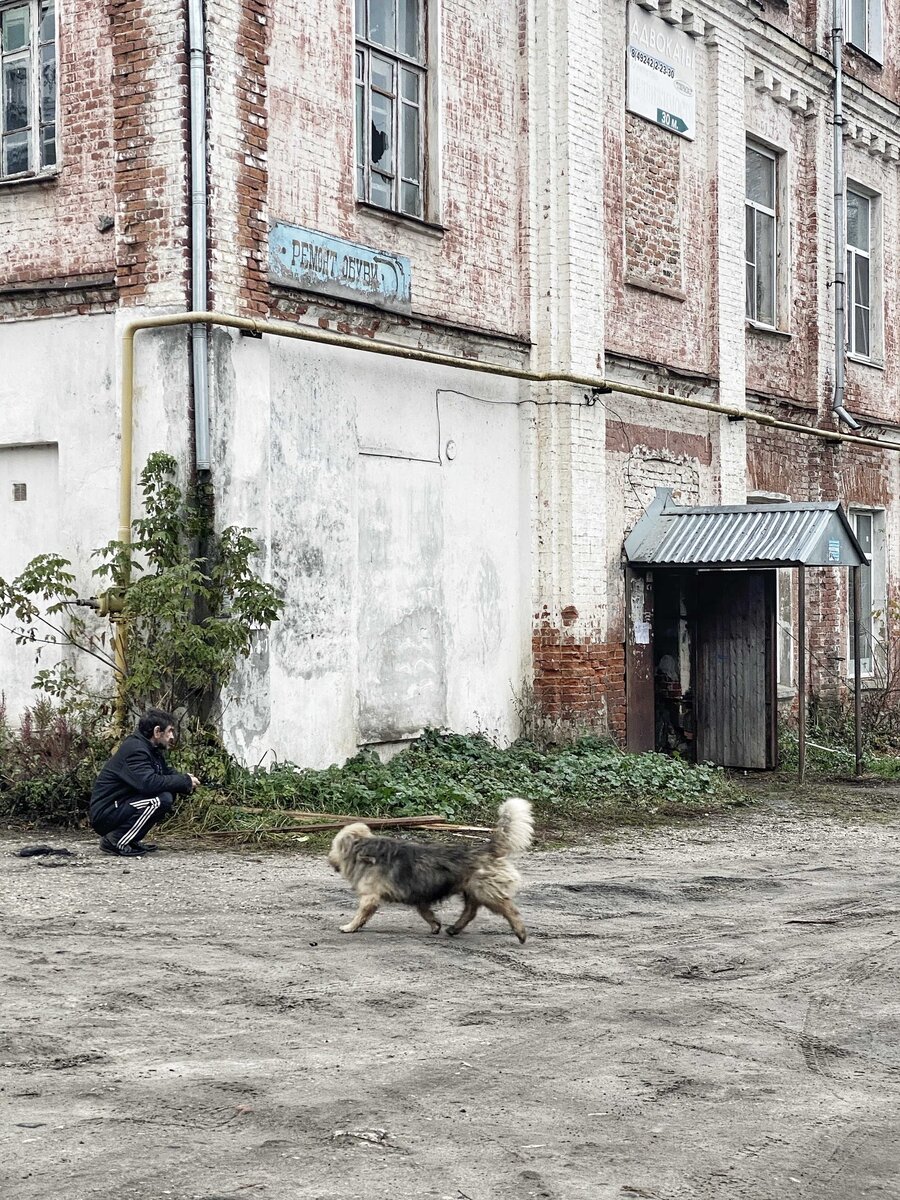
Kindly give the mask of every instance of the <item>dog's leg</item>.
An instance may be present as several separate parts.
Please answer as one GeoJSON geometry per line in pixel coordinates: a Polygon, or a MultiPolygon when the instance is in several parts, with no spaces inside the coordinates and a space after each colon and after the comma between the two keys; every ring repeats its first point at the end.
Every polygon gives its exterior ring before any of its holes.
{"type": "Polygon", "coordinates": [[[361,929],[375,913],[380,905],[377,897],[373,895],[365,895],[360,898],[359,907],[353,919],[347,924],[340,927],[341,932],[354,933],[361,929]]]}
{"type": "Polygon", "coordinates": [[[496,902],[486,902],[486,906],[492,911],[502,916],[507,920],[517,937],[520,943],[524,943],[526,939],[526,930],[520,914],[509,899],[496,902]]]}
{"type": "Polygon", "coordinates": [[[464,893],[464,908],[455,922],[447,928],[448,935],[454,936],[460,933],[474,918],[478,912],[479,904],[473,897],[468,894],[464,893]]]}
{"type": "Polygon", "coordinates": [[[441,923],[431,908],[425,904],[416,905],[418,912],[430,927],[432,934],[438,934],[441,929],[441,923]]]}

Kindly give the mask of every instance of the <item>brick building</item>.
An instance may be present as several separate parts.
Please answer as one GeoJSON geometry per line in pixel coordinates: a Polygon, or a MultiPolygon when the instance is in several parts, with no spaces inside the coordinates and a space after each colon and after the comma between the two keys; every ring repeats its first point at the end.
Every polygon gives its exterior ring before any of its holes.
{"type": "MultiPolygon", "coordinates": [[[[897,0],[854,3],[843,53],[842,165],[846,176],[848,349],[843,405],[861,429],[835,418],[834,75],[830,7],[772,2],[703,4],[577,0],[488,5],[456,0],[0,0],[3,91],[0,106],[0,576],[14,575],[31,555],[52,548],[72,559],[87,590],[91,550],[116,535],[123,439],[119,403],[134,346],[134,469],[156,448],[211,476],[219,520],[259,531],[265,573],[285,592],[285,615],[242,668],[224,707],[223,728],[234,749],[255,761],[268,750],[311,765],[343,759],[361,744],[396,745],[430,724],[515,737],[525,716],[552,725],[627,731],[624,539],[661,484],[687,503],[841,499],[871,553],[868,677],[877,682],[885,661],[887,603],[899,571],[895,514],[897,454],[877,444],[895,435],[899,67],[897,0]],[[222,314],[218,323],[141,328],[133,323],[195,310],[222,314]]],[[[825,571],[810,580],[813,689],[832,692],[847,679],[846,581],[825,571]]],[[[779,680],[786,703],[793,689],[795,599],[788,576],[779,582],[779,680]]],[[[32,655],[0,642],[1,684],[13,708],[28,702],[32,655]]]]}

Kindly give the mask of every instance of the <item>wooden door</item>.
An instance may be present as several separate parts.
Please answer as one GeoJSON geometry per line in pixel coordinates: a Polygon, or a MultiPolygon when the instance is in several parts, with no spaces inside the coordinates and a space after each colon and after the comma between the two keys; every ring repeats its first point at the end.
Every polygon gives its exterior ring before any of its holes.
{"type": "Polygon", "coordinates": [[[765,769],[775,765],[776,714],[774,656],[775,570],[702,572],[698,577],[698,613],[694,686],[697,721],[697,759],[733,768],[765,769]]]}

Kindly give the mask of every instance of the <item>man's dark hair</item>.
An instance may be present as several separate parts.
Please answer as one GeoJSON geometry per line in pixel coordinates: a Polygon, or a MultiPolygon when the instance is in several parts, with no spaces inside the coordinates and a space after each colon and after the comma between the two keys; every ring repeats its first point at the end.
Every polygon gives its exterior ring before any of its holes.
{"type": "Polygon", "coordinates": [[[163,730],[169,727],[177,727],[177,720],[173,715],[159,709],[149,709],[140,718],[137,726],[138,732],[148,739],[152,738],[157,726],[163,730]]]}

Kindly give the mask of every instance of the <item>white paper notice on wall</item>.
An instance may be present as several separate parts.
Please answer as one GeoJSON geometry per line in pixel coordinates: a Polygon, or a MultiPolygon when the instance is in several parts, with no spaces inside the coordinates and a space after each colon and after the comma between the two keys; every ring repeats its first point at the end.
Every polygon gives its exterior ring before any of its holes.
{"type": "Polygon", "coordinates": [[[650,622],[643,620],[633,622],[634,645],[650,645],[650,622]]]}
{"type": "Polygon", "coordinates": [[[627,78],[626,109],[680,136],[694,140],[696,129],[695,43],[686,33],[665,22],[658,16],[643,10],[633,3],[627,5],[627,31],[626,70],[627,78]]]}

